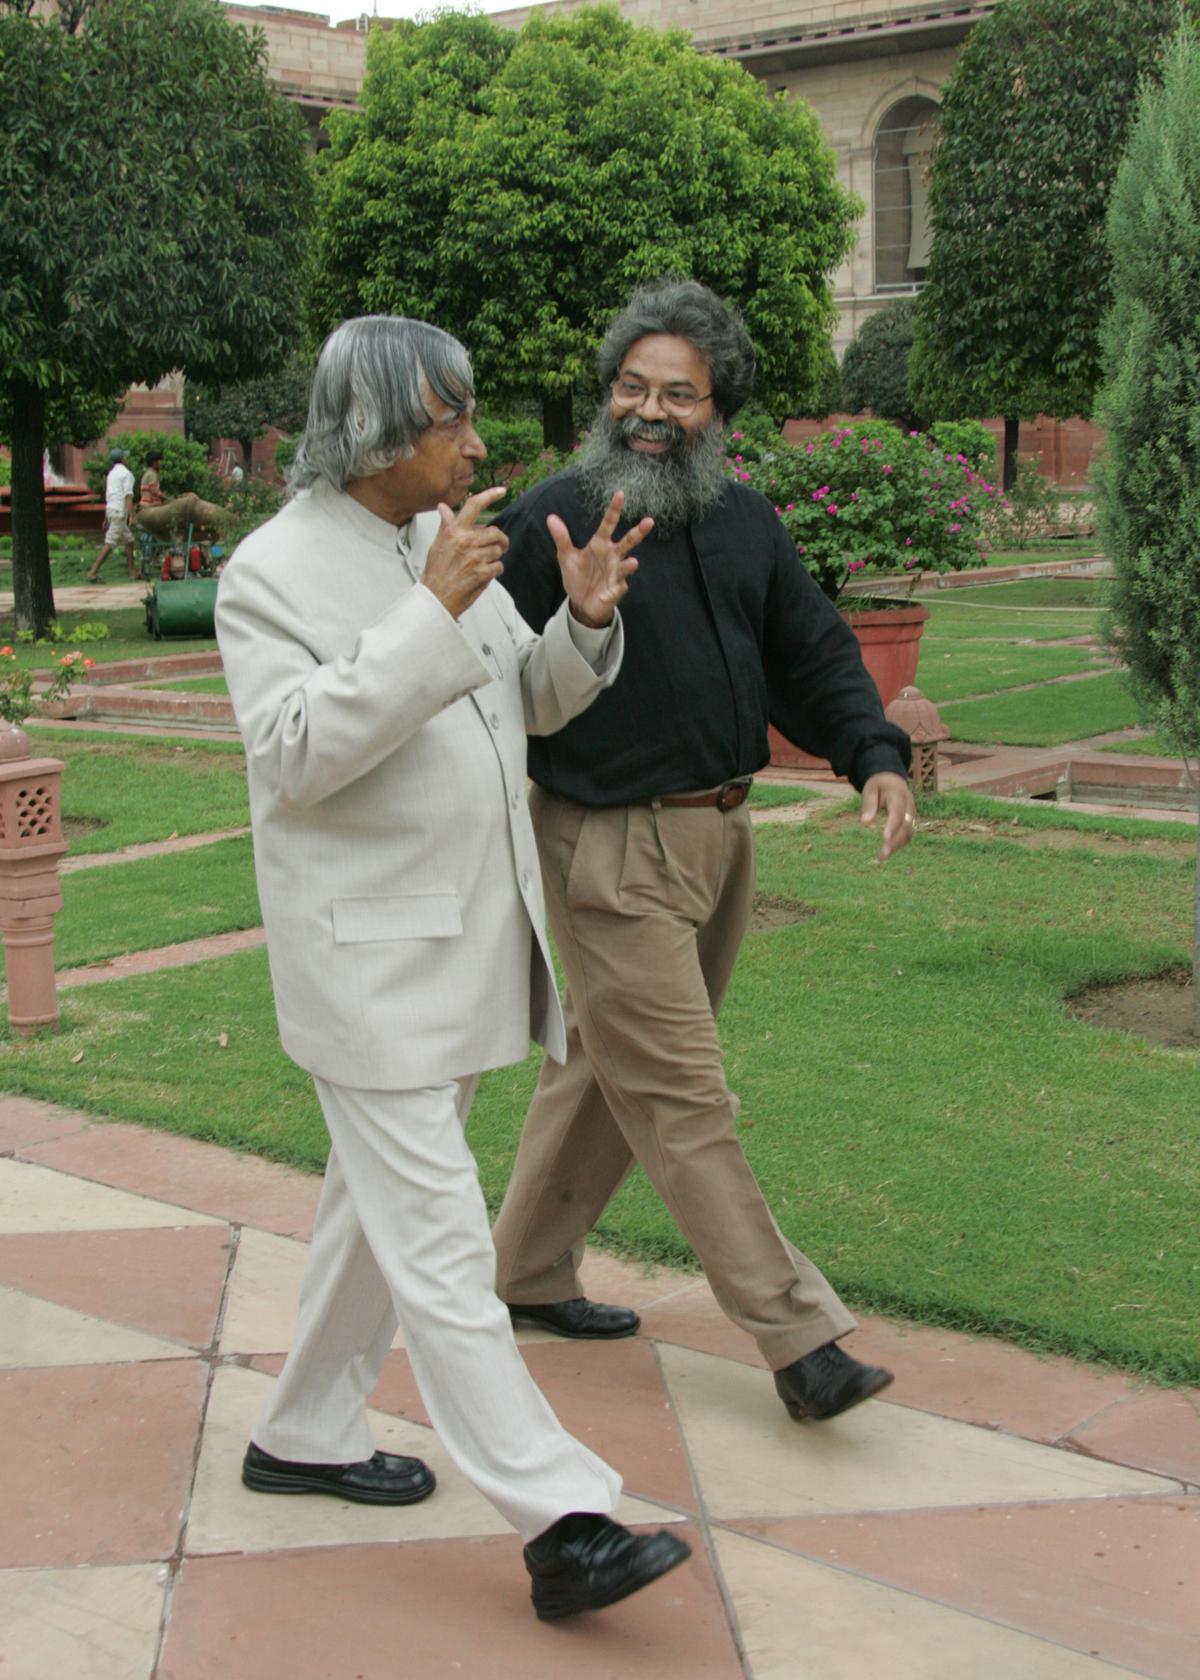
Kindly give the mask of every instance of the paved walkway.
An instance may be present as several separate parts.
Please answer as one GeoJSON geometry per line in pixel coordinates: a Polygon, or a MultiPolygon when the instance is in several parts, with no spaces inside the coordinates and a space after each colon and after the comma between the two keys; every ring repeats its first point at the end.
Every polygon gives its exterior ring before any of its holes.
{"type": "Polygon", "coordinates": [[[751,1344],[722,1317],[703,1281],[590,1257],[586,1283],[593,1294],[638,1305],[644,1333],[605,1347],[521,1333],[524,1355],[565,1424],[623,1471],[627,1522],[680,1525],[695,1558],[663,1582],[602,1614],[548,1627],[531,1616],[518,1541],[450,1465],[428,1426],[402,1347],[395,1347],[372,1403],[378,1444],[427,1458],[440,1481],[430,1502],[390,1513],[319,1498],[278,1499],[244,1491],[237,1470],[252,1418],[289,1341],[317,1180],[214,1147],[13,1097],[0,1100],[0,1434],[5,1454],[0,1532],[0,1671],[6,1680],[419,1680],[455,1676],[559,1680],[993,1680],[1088,1680],[1125,1674],[1191,1680],[1200,1672],[1200,1394],[1144,1389],[1120,1375],[940,1331],[866,1321],[851,1346],[897,1371],[887,1396],[825,1425],[789,1421],[751,1344]]]}

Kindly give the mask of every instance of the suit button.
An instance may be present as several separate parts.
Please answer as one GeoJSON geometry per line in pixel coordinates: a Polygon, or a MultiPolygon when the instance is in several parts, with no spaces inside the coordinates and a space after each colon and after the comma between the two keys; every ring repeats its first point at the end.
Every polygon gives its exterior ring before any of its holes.
{"type": "Polygon", "coordinates": [[[514,810],[518,808],[520,801],[520,796],[517,791],[513,791],[510,797],[510,801],[511,805],[514,810]]]}
{"type": "Polygon", "coordinates": [[[520,882],[523,889],[528,890],[530,883],[530,876],[528,871],[522,871],[520,882]]]}
{"type": "Polygon", "coordinates": [[[498,730],[500,727],[500,719],[499,715],[493,712],[489,718],[489,723],[494,730],[498,730]]]}
{"type": "Polygon", "coordinates": [[[483,643],[481,646],[481,651],[484,656],[491,656],[492,650],[489,644],[483,643]]]}

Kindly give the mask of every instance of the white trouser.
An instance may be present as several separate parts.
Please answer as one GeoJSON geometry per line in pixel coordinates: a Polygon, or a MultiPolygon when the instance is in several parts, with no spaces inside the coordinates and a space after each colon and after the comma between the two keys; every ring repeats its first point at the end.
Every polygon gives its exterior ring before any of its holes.
{"type": "Polygon", "coordinates": [[[375,1450],[365,1409],[399,1322],[415,1379],[434,1428],[459,1469],[528,1541],[569,1511],[612,1512],[622,1487],[618,1474],[564,1430],[531,1377],[516,1346],[507,1309],[495,1296],[495,1256],[474,1158],[465,1139],[465,1123],[479,1079],[473,1077],[429,1087],[391,1092],[361,1090],[315,1081],[332,1144],[301,1294],[298,1324],[288,1359],[254,1427],[253,1440],[261,1449],[284,1460],[343,1464],[368,1459],[375,1450]]]}

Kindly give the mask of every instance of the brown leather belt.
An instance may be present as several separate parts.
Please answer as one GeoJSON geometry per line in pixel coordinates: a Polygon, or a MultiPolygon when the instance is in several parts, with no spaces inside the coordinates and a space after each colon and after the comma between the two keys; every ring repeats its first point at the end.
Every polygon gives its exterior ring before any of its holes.
{"type": "Polygon", "coordinates": [[[651,802],[664,807],[714,807],[723,812],[734,810],[744,803],[749,793],[754,778],[744,778],[728,782],[715,789],[695,794],[671,794],[662,796],[651,802]]]}

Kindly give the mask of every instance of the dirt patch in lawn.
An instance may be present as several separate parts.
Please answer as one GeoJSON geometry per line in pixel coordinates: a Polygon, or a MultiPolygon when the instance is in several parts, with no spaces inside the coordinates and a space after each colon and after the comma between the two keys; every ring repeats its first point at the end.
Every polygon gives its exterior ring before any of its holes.
{"type": "Polygon", "coordinates": [[[1089,849],[1105,855],[1137,854],[1183,860],[1194,856],[1195,846],[1190,840],[1127,837],[1099,830],[1083,831],[1067,829],[1028,829],[1021,827],[1019,819],[984,821],[957,818],[947,819],[924,819],[918,814],[917,832],[934,836],[987,840],[1002,838],[1030,848],[1053,849],[1089,849]]]}
{"type": "Polygon", "coordinates": [[[812,917],[817,913],[814,906],[785,898],[760,895],[755,898],[749,924],[749,931],[753,932],[769,930],[794,924],[812,917]]]}
{"type": "Polygon", "coordinates": [[[61,825],[64,838],[68,840],[98,831],[108,826],[107,822],[101,819],[63,814],[61,821],[61,825]]]}
{"type": "Polygon", "coordinates": [[[1067,1000],[1067,1008],[1071,1014],[1097,1028],[1127,1032],[1164,1046],[1200,1050],[1200,1035],[1195,1031],[1193,1009],[1194,991],[1189,973],[1173,973],[1091,987],[1067,1000]]]}

